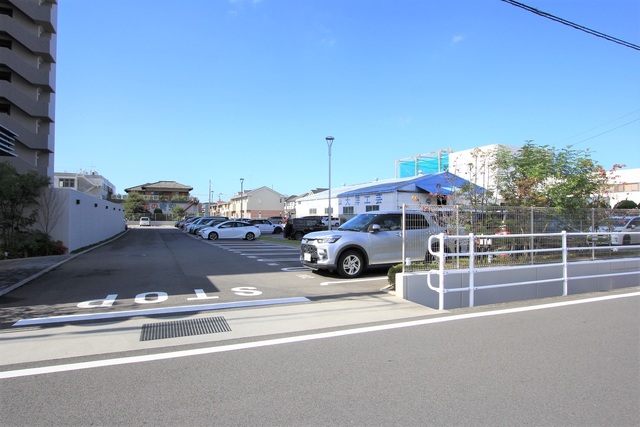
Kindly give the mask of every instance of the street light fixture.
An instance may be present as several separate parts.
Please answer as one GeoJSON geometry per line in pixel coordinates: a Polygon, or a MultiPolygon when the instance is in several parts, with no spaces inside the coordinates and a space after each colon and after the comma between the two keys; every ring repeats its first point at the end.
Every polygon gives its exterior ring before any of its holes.
{"type": "Polygon", "coordinates": [[[326,139],[328,147],[329,170],[328,177],[329,184],[328,185],[328,230],[332,230],[332,222],[331,199],[331,150],[334,139],[332,136],[328,136],[324,139],[326,139]]]}
{"type": "Polygon", "coordinates": [[[243,218],[243,188],[244,178],[240,178],[241,188],[240,208],[240,218],[243,218]]]}

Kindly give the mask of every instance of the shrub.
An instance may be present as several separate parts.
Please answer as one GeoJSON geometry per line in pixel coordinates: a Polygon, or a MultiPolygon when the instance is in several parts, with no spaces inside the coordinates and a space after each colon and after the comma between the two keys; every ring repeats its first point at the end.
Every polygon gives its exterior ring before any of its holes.
{"type": "Polygon", "coordinates": [[[403,265],[402,264],[398,264],[389,268],[387,275],[388,281],[389,284],[395,287],[395,283],[396,275],[397,273],[401,273],[403,269],[403,265]]]}
{"type": "Polygon", "coordinates": [[[614,206],[614,209],[634,209],[638,208],[638,204],[630,200],[623,200],[619,202],[614,206]]]}
{"type": "Polygon", "coordinates": [[[16,240],[16,242],[9,247],[9,258],[15,258],[60,255],[67,253],[67,249],[64,245],[62,241],[53,241],[49,235],[40,231],[35,231],[31,232],[22,232],[20,238],[16,240]]]}

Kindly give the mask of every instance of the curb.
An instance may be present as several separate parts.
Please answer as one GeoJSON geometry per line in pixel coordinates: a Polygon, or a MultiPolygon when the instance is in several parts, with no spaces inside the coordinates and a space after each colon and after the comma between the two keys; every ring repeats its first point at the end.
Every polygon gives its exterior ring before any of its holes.
{"type": "Polygon", "coordinates": [[[67,262],[79,256],[89,252],[106,244],[116,240],[128,232],[128,229],[124,232],[112,238],[76,254],[71,255],[67,258],[55,264],[45,268],[37,273],[3,289],[0,289],[0,297],[30,282],[54,269],[67,262]]]}

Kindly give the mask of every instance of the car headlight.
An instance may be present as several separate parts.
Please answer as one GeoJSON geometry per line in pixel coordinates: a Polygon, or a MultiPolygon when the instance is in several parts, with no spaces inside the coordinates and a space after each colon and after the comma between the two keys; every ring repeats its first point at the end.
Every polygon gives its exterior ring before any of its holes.
{"type": "Polygon", "coordinates": [[[321,243],[319,244],[325,243],[329,243],[329,244],[337,242],[340,238],[342,236],[333,235],[335,236],[329,236],[318,239],[317,238],[317,243],[321,243]]]}

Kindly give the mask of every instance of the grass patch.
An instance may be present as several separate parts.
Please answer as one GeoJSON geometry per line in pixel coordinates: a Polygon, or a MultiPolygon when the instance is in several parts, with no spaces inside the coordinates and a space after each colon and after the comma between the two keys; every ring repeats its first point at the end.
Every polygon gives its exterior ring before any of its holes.
{"type": "Polygon", "coordinates": [[[98,246],[116,239],[126,232],[127,231],[123,231],[109,238],[91,245],[86,246],[75,250],[69,253],[73,255],[80,253],[98,246]]]}
{"type": "Polygon", "coordinates": [[[258,239],[258,240],[267,241],[273,243],[281,244],[296,247],[300,247],[300,241],[296,240],[292,240],[286,239],[281,234],[279,235],[261,235],[258,239]]]}

